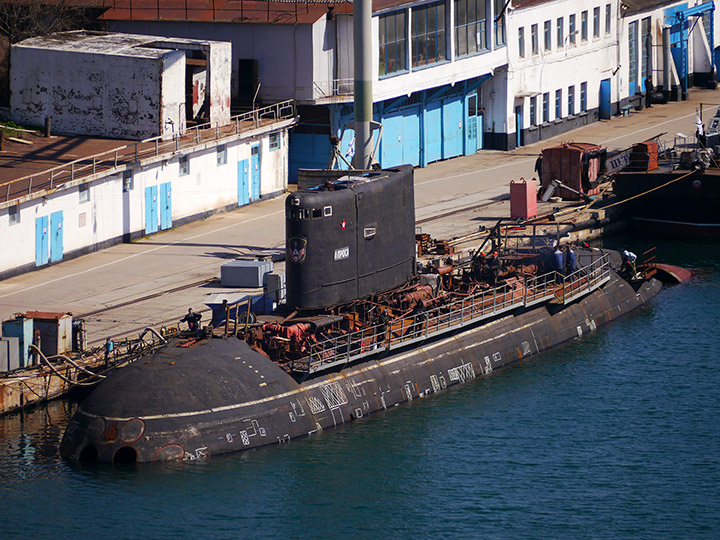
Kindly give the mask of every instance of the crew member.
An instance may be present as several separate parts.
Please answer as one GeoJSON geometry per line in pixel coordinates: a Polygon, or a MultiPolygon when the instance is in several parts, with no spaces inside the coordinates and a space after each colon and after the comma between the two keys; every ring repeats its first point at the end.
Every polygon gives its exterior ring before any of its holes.
{"type": "Polygon", "coordinates": [[[104,356],[105,364],[107,365],[109,358],[111,354],[114,349],[114,343],[109,336],[108,338],[107,336],[106,341],[104,346],[105,354],[105,358],[104,356]]]}
{"type": "Polygon", "coordinates": [[[561,284],[564,274],[565,264],[564,255],[559,245],[555,244],[555,250],[553,254],[553,266],[556,273],[556,282],[561,284]]]}
{"type": "Polygon", "coordinates": [[[622,265],[620,271],[621,274],[626,276],[631,279],[635,278],[636,272],[636,263],[637,257],[634,253],[627,250],[622,251],[622,265]]]}
{"type": "Polygon", "coordinates": [[[201,314],[193,312],[192,308],[188,308],[188,312],[184,318],[180,319],[179,323],[187,322],[189,331],[196,332],[199,330],[199,322],[202,316],[201,314]]]}
{"type": "Polygon", "coordinates": [[[565,274],[567,275],[571,274],[577,270],[578,268],[576,255],[573,249],[569,245],[565,245],[565,274]]]}

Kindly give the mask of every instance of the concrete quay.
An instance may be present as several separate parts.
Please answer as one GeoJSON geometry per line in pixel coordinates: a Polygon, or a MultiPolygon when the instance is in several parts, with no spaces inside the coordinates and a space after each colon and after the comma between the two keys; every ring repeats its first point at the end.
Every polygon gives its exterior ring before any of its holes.
{"type": "MultiPolygon", "coordinates": [[[[284,197],[278,197],[147,237],[135,242],[117,246],[0,282],[0,318],[5,319],[16,313],[30,310],[68,312],[86,320],[89,344],[95,345],[109,337],[136,336],[145,327],[174,326],[190,306],[201,311],[210,294],[244,292],[205,282],[219,274],[221,264],[240,256],[284,250],[284,197]]],[[[533,178],[535,160],[542,148],[568,141],[603,144],[611,152],[665,132],[671,141],[677,131],[688,135],[690,140],[695,131],[695,112],[702,105],[704,122],[712,116],[720,103],[720,91],[693,89],[689,100],[654,106],[631,115],[594,123],[554,138],[508,152],[481,151],[474,155],[436,163],[415,171],[416,218],[424,231],[436,238],[450,239],[477,231],[479,225],[492,226],[500,217],[509,217],[507,198],[510,180],[533,178]],[[430,220],[440,214],[447,217],[430,220]]]]}

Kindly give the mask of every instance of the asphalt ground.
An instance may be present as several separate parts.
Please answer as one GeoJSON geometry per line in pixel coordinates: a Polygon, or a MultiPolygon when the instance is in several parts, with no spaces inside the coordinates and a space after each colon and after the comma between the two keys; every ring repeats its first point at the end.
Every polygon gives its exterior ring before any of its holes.
{"type": "MultiPolygon", "coordinates": [[[[282,251],[284,244],[284,196],[222,213],[127,244],[122,244],[0,282],[0,318],[5,319],[17,312],[36,311],[70,312],[85,319],[91,344],[103,341],[108,336],[117,337],[136,334],[147,326],[176,325],[189,306],[201,311],[210,295],[217,293],[238,294],[247,291],[225,288],[203,282],[220,275],[220,265],[239,256],[282,251]]],[[[424,231],[436,238],[452,238],[476,231],[479,225],[490,225],[507,213],[507,204],[496,203],[508,196],[510,180],[533,179],[535,159],[543,148],[570,141],[602,144],[611,152],[665,132],[663,139],[672,141],[676,133],[682,133],[694,140],[696,112],[702,106],[705,124],[720,104],[720,91],[693,89],[689,101],[657,105],[626,117],[614,117],[508,152],[483,150],[473,155],[435,163],[415,171],[416,218],[424,231]]]]}

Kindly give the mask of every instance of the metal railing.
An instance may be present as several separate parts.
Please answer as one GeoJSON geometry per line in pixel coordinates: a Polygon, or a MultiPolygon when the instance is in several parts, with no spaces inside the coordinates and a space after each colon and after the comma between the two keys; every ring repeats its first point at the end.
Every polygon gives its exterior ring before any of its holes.
{"type": "Polygon", "coordinates": [[[549,301],[568,303],[598,288],[610,279],[610,262],[608,253],[566,277],[554,271],[538,276],[530,277],[478,292],[420,313],[409,314],[397,319],[336,337],[326,339],[311,344],[307,356],[291,362],[291,371],[313,373],[383,351],[421,341],[521,307],[549,301]]]}
{"type": "Polygon", "coordinates": [[[217,122],[199,125],[176,133],[169,139],[161,136],[151,138],[85,157],[45,170],[0,184],[0,196],[4,195],[4,202],[44,189],[52,189],[61,184],[73,181],[102,172],[109,172],[136,163],[140,160],[177,152],[204,143],[236,135],[249,130],[256,129],[281,120],[286,120],[295,117],[295,105],[292,99],[272,105],[254,110],[232,117],[229,123],[221,126],[217,122]],[[23,182],[28,182],[27,188],[11,194],[11,186],[23,182]]]}
{"type": "Polygon", "coordinates": [[[346,79],[336,79],[324,81],[316,81],[313,83],[314,87],[313,96],[314,99],[325,98],[352,97],[354,94],[354,79],[350,78],[346,79]]]}

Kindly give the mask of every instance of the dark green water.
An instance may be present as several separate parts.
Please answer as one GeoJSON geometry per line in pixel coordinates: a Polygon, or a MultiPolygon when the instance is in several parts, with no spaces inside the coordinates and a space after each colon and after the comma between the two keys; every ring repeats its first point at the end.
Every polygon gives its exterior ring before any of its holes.
{"type": "MultiPolygon", "coordinates": [[[[27,413],[0,417],[0,538],[330,538],[353,539],[382,538],[586,538],[653,539],[720,538],[720,336],[720,245],[668,243],[657,245],[660,260],[697,270],[692,282],[667,289],[648,306],[619,321],[511,369],[318,436],[277,447],[194,463],[143,465],[126,468],[71,465],[59,459],[55,449],[74,404],[65,399],[27,413]]],[[[651,243],[647,239],[613,238],[610,247],[631,247],[638,253],[651,243]]]]}

